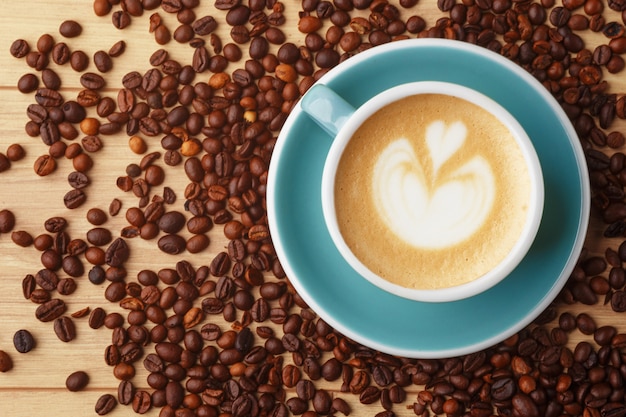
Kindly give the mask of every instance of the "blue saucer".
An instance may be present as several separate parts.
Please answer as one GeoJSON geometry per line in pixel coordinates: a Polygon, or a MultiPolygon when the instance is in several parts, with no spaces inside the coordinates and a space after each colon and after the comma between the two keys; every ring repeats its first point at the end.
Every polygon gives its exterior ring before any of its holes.
{"type": "Polygon", "coordinates": [[[401,83],[424,80],[434,80],[458,83],[480,91],[500,103],[523,125],[534,144],[542,166],[545,183],[545,205],[543,219],[536,240],[522,263],[503,281],[491,290],[465,300],[446,303],[428,303],[413,301],[387,293],[374,286],[351,269],[336,249],[325,226],[321,208],[320,185],[324,163],[332,139],[296,106],[283,128],[273,155],[269,173],[267,199],[269,221],[273,240],[280,260],[292,284],[311,308],[338,331],[362,344],[387,353],[408,357],[439,358],[456,356],[487,348],[514,334],[535,319],[558,295],[574,267],[585,240],[590,208],[590,192],[585,158],[574,129],[555,99],[526,71],[504,58],[485,49],[457,41],[413,39],[377,47],[362,53],[337,66],[321,79],[354,106],[360,105],[382,90],[401,83]]]}

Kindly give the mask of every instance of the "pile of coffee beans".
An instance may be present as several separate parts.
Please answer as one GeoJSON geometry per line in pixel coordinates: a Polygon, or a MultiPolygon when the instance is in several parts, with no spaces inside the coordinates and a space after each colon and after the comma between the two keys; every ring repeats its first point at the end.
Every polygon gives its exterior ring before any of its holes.
{"type": "MultiPolygon", "coordinates": [[[[598,326],[591,315],[564,313],[566,304],[609,304],[616,313],[626,311],[626,219],[624,134],[613,127],[616,119],[626,119],[626,95],[612,91],[606,76],[624,71],[626,2],[617,0],[541,0],[437,0],[440,17],[430,25],[419,13],[418,0],[308,0],[287,4],[274,0],[214,0],[216,15],[201,15],[200,0],[93,0],[93,13],[110,17],[113,26],[120,30],[147,16],[156,47],[145,70],[133,70],[118,80],[106,75],[127,50],[124,40],[91,54],[73,47],[71,40],[82,33],[81,23],[71,19],[59,23],[60,42],[50,34],[41,34],[35,45],[17,38],[9,52],[32,69],[18,80],[16,89],[34,98],[26,110],[25,135],[40,139],[50,150],[34,160],[34,174],[45,178],[56,170],[61,157],[72,161],[66,189],[60,196],[68,210],[84,210],[91,229],[71,237],[66,217],[49,217],[38,236],[21,230],[10,210],[0,210],[0,234],[8,234],[21,247],[35,246],[42,264],[21,281],[24,298],[36,304],[35,318],[49,323],[59,340],[69,343],[77,337],[74,321],[87,316],[90,328],[109,328],[112,340],[103,357],[119,382],[118,393],[103,393],[95,405],[95,412],[102,416],[121,404],[141,414],[158,407],[160,416],[302,416],[351,414],[347,395],[373,407],[371,414],[388,417],[398,414],[465,416],[626,416],[626,335],[612,326],[598,326]],[[490,349],[461,357],[438,360],[399,358],[364,347],[335,331],[306,305],[289,283],[272,247],[265,208],[267,173],[277,135],[295,103],[312,84],[334,66],[371,47],[405,38],[445,38],[474,43],[503,55],[529,71],[554,95],[574,124],[587,157],[593,192],[594,215],[604,221],[607,251],[603,256],[584,254],[561,295],[532,325],[490,349]],[[122,213],[122,200],[113,198],[107,211],[85,207],[91,193],[89,176],[106,136],[125,137],[132,154],[141,156],[116,178],[118,189],[135,197],[138,204],[125,210],[126,227],[113,231],[104,226],[108,218],[122,213]],[[170,267],[127,274],[133,239],[152,241],[161,252],[182,257],[170,267]],[[97,285],[106,284],[104,299],[124,309],[125,315],[99,307],[68,313],[65,299],[75,292],[79,276],[97,285]],[[81,89],[74,95],[54,69],[66,65],[79,74],[81,89]],[[184,189],[160,188],[166,176],[165,164],[188,182],[184,189]],[[194,49],[191,62],[176,61],[168,52],[182,43],[194,49]],[[209,235],[217,230],[229,241],[217,254],[209,235]],[[588,50],[581,34],[593,32],[605,42],[588,50]],[[210,249],[215,253],[210,262],[197,263],[193,256],[210,249]],[[286,21],[296,22],[299,38],[286,37],[286,21]],[[162,150],[147,153],[146,139],[159,140],[162,150]],[[573,331],[588,338],[571,348],[568,341],[573,331]],[[336,381],[342,395],[325,389],[320,381],[336,381]],[[138,366],[149,372],[146,381],[136,381],[138,366]],[[217,35],[217,27],[229,25],[229,38],[217,35]],[[213,317],[230,324],[229,329],[217,324],[213,317]]],[[[0,173],[24,157],[24,148],[15,143],[0,155],[0,173]]],[[[14,337],[16,351],[26,353],[36,345],[28,330],[19,330],[14,337]]],[[[89,375],[79,370],[66,378],[67,389],[75,392],[88,386],[89,375]]],[[[12,361],[8,349],[0,350],[0,372],[11,371],[12,361]]]]}

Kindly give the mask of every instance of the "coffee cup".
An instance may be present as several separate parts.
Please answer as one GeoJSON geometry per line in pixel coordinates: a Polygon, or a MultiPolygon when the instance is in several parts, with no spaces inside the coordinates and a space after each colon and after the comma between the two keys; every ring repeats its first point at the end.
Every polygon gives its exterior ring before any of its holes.
{"type": "Polygon", "coordinates": [[[543,213],[544,189],[541,167],[532,143],[523,128],[507,110],[486,95],[467,87],[449,82],[419,81],[396,86],[381,92],[358,107],[353,106],[324,84],[316,84],[302,97],[301,108],[333,138],[324,166],[321,189],[322,210],[326,226],[334,244],[347,263],[364,278],[384,290],[402,297],[425,302],[447,302],[467,298],[488,290],[507,277],[525,257],[537,234],[543,213]]]}

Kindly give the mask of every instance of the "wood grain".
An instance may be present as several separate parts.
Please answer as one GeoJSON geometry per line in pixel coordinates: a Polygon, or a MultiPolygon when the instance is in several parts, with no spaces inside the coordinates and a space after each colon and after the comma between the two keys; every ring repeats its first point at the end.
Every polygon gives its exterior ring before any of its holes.
{"type": "MultiPolygon", "coordinates": [[[[15,87],[18,79],[23,73],[32,71],[23,60],[14,59],[8,52],[11,42],[18,38],[26,39],[34,47],[40,34],[51,33],[58,42],[62,40],[57,28],[63,20],[71,18],[80,22],[84,29],[82,36],[66,41],[73,49],[83,49],[91,56],[98,50],[108,50],[117,40],[126,40],[127,51],[114,61],[114,69],[106,75],[109,85],[106,94],[114,96],[124,74],[131,70],[145,71],[149,68],[148,57],[158,47],[148,29],[149,13],[134,19],[130,27],[120,32],[111,25],[111,16],[95,17],[89,0],[32,0],[28,2],[3,1],[0,24],[0,153],[11,143],[22,143],[28,154],[25,159],[14,164],[8,172],[0,173],[0,208],[10,208],[17,216],[17,230],[25,230],[35,235],[43,232],[43,222],[51,216],[65,216],[70,220],[69,231],[73,237],[82,237],[90,227],[84,216],[89,207],[107,208],[113,197],[123,200],[122,214],[107,221],[106,226],[117,232],[126,225],[123,216],[125,209],[136,204],[136,198],[119,192],[114,179],[123,173],[127,164],[139,162],[139,157],[128,150],[128,136],[121,134],[105,137],[105,147],[95,158],[96,164],[90,174],[93,183],[88,190],[88,201],[83,207],[70,212],[63,206],[62,195],[70,189],[65,178],[72,169],[70,161],[60,159],[58,171],[46,178],[36,177],[32,167],[37,156],[47,153],[47,147],[38,139],[24,135],[25,108],[34,101],[32,96],[19,93],[15,87]]],[[[15,365],[13,370],[0,376],[0,416],[94,416],[94,403],[103,392],[115,394],[118,383],[103,359],[104,348],[110,343],[110,331],[106,329],[93,330],[88,327],[86,318],[76,320],[78,338],[70,343],[63,343],[56,338],[49,323],[40,323],[34,317],[35,305],[22,297],[21,278],[40,269],[39,254],[34,248],[20,248],[13,244],[9,235],[0,235],[0,348],[10,353],[15,365]],[[22,328],[30,329],[37,341],[36,349],[27,354],[18,354],[11,345],[14,332],[22,328]],[[64,379],[75,370],[88,370],[91,379],[87,390],[77,393],[67,392],[64,379]]],[[[132,240],[132,260],[127,264],[129,277],[146,268],[172,267],[179,258],[160,253],[153,242],[132,240]]],[[[102,298],[104,285],[94,286],[84,277],[78,280],[78,292],[67,298],[69,314],[85,307],[102,307],[109,311],[122,311],[102,298]]],[[[559,311],[589,312],[599,325],[610,324],[626,331],[623,316],[612,312],[606,305],[586,306],[577,305],[559,307],[559,311]]],[[[586,246],[590,253],[602,254],[607,247],[617,248],[621,240],[604,240],[598,214],[593,212],[586,246]]],[[[302,45],[305,37],[296,28],[300,2],[285,1],[286,24],[283,28],[289,41],[302,45]]],[[[346,399],[353,408],[353,415],[373,415],[382,410],[379,404],[361,406],[354,395],[339,393],[340,382],[320,382],[321,386],[346,399]]],[[[67,98],[75,97],[80,88],[79,75],[66,66],[53,66],[63,79],[63,95],[67,98]]],[[[207,264],[215,253],[222,251],[227,241],[217,227],[211,234],[212,243],[208,252],[192,257],[193,264],[207,264]]],[[[421,14],[431,26],[441,15],[434,1],[423,0],[412,10],[404,11],[405,15],[421,14]]],[[[229,38],[229,28],[223,20],[225,13],[215,10],[209,0],[196,10],[197,15],[210,14],[219,20],[218,34],[226,43],[229,38]]],[[[167,168],[167,184],[179,193],[178,208],[182,209],[182,194],[186,181],[179,168],[167,168]]],[[[171,42],[167,47],[172,57],[190,63],[192,51],[190,47],[171,42]]],[[[622,76],[607,76],[612,93],[626,93],[626,78],[622,76]]],[[[589,49],[606,40],[594,33],[585,37],[589,49]]],[[[146,388],[145,373],[139,365],[135,383],[146,388]]],[[[129,407],[118,406],[111,416],[133,415],[129,407]]],[[[413,415],[412,411],[401,405],[394,408],[396,415],[413,415]]],[[[592,338],[575,332],[571,337],[570,344],[592,338]]],[[[420,387],[411,387],[406,404],[412,404],[420,387]]],[[[176,27],[174,17],[159,11],[171,29],[176,27]]],[[[158,139],[149,139],[149,151],[160,150],[158,139]]],[[[625,123],[617,120],[612,129],[624,131],[625,123]]],[[[607,20],[620,18],[606,11],[607,20]]],[[[153,409],[147,415],[158,416],[158,410],[153,409]]],[[[219,322],[224,330],[230,324],[219,322]]],[[[232,71],[237,65],[231,64],[228,70],[232,71]]],[[[203,73],[199,79],[209,79],[203,73]]]]}

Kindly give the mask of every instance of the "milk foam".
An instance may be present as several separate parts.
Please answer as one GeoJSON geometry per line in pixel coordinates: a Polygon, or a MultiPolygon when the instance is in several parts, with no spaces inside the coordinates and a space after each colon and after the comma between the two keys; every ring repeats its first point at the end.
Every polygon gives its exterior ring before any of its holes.
{"type": "Polygon", "coordinates": [[[413,144],[407,138],[399,138],[388,145],[379,156],[374,169],[373,182],[374,199],[377,211],[387,226],[400,238],[410,245],[426,249],[440,249],[453,246],[469,238],[484,224],[493,208],[496,194],[495,176],[489,162],[480,155],[473,156],[452,171],[442,169],[450,158],[462,148],[467,139],[467,129],[464,123],[459,121],[447,125],[438,119],[427,126],[425,143],[428,149],[427,167],[423,165],[413,144]]]}
{"type": "Polygon", "coordinates": [[[334,196],[337,219],[341,234],[351,251],[368,269],[391,282],[407,288],[435,289],[452,287],[469,282],[491,270],[507,256],[518,240],[526,221],[531,190],[531,183],[524,155],[509,128],[489,112],[472,103],[455,97],[435,94],[422,94],[408,97],[385,106],[369,117],[355,132],[344,150],[337,168],[334,196]]]}

